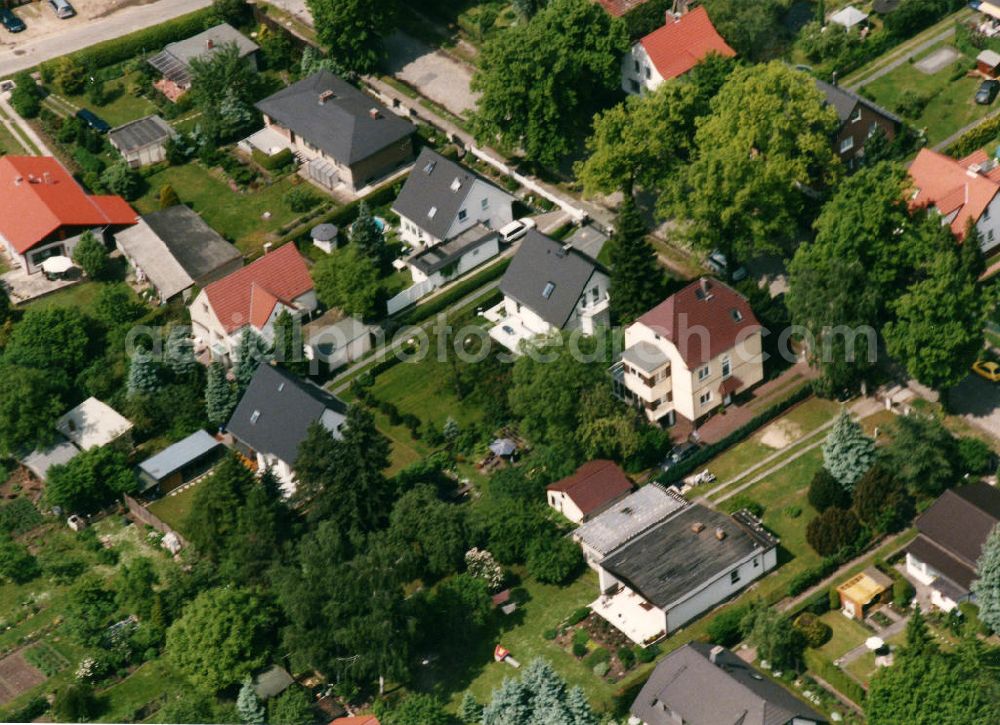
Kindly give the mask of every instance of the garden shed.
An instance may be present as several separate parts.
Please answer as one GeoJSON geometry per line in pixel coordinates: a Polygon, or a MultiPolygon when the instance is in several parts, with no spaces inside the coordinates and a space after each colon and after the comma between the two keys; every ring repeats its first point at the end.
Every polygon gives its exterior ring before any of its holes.
{"type": "Polygon", "coordinates": [[[166,160],[166,144],[169,139],[176,137],[176,133],[172,127],[158,115],[151,115],[127,123],[111,130],[108,135],[108,139],[112,146],[118,150],[130,167],[137,168],[166,160]]]}
{"type": "Polygon", "coordinates": [[[225,449],[222,443],[203,430],[200,430],[139,464],[139,474],[141,491],[145,494],[157,493],[165,494],[207,472],[219,459],[224,453],[225,449]]]}
{"type": "Polygon", "coordinates": [[[977,70],[981,73],[991,78],[996,78],[1000,73],[1000,53],[987,49],[979,53],[976,60],[977,64],[977,70]]]}
{"type": "Polygon", "coordinates": [[[891,594],[892,582],[891,578],[873,567],[869,567],[837,587],[837,591],[840,597],[842,613],[848,617],[862,621],[871,606],[884,600],[887,594],[891,594]]]}

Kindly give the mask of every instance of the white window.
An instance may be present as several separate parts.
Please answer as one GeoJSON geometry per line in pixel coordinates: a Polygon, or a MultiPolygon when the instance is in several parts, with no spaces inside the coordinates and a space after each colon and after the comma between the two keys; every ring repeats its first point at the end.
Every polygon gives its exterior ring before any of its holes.
{"type": "Polygon", "coordinates": [[[727,357],[722,360],[721,369],[722,367],[722,376],[724,379],[729,377],[731,374],[731,360],[727,357]]]}
{"type": "Polygon", "coordinates": [[[467,217],[467,212],[465,209],[461,209],[458,214],[458,220],[460,221],[464,221],[467,217]]]}
{"type": "Polygon", "coordinates": [[[700,382],[704,380],[709,376],[710,370],[709,365],[705,365],[697,371],[697,378],[700,382]]]}
{"type": "Polygon", "coordinates": [[[591,291],[592,298],[592,302],[595,304],[599,301],[599,288],[595,286],[591,291]]]}
{"type": "Polygon", "coordinates": [[[640,91],[640,86],[637,80],[630,80],[630,86],[632,90],[632,92],[637,93],[640,91]]]}
{"type": "Polygon", "coordinates": [[[485,196],[481,201],[481,207],[484,211],[485,210],[489,208],[489,199],[485,196]]]}
{"type": "Polygon", "coordinates": [[[706,391],[699,396],[699,404],[703,406],[711,402],[712,396],[711,391],[706,391]]]}
{"type": "Polygon", "coordinates": [[[988,207],[984,209],[982,214],[981,217],[982,220],[988,220],[989,218],[989,209],[988,207]]]}
{"type": "Polygon", "coordinates": [[[840,148],[840,153],[844,153],[851,150],[854,145],[854,141],[853,137],[847,137],[841,141],[840,148]]]}
{"type": "Polygon", "coordinates": [[[250,424],[255,424],[259,418],[260,416],[260,411],[258,410],[254,410],[251,415],[250,420],[250,424]]]}
{"type": "Polygon", "coordinates": [[[545,299],[549,299],[553,293],[555,289],[555,284],[550,281],[544,286],[542,294],[545,299]]]}
{"type": "Polygon", "coordinates": [[[851,123],[855,123],[860,121],[862,116],[862,111],[860,107],[856,108],[851,117],[851,123]]]}
{"type": "Polygon", "coordinates": [[[879,125],[876,123],[872,123],[869,128],[868,135],[869,138],[879,130],[879,125]]]}
{"type": "Polygon", "coordinates": [[[987,232],[987,241],[993,241],[994,239],[994,230],[990,228],[987,232]]]}
{"type": "Polygon", "coordinates": [[[436,214],[437,210],[437,206],[432,206],[429,210],[427,215],[429,219],[430,218],[433,219],[436,214]]]}
{"type": "Polygon", "coordinates": [[[647,80],[651,79],[651,69],[649,66],[645,66],[645,76],[647,80]]]}
{"type": "Polygon", "coordinates": [[[730,575],[731,584],[737,584],[740,580],[740,575],[739,570],[733,570],[730,575]]]}
{"type": "Polygon", "coordinates": [[[753,567],[755,568],[759,568],[759,557],[754,557],[753,562],[753,567]]]}
{"type": "Polygon", "coordinates": [[[634,70],[636,74],[640,73],[640,63],[638,60],[634,60],[634,70]]]}

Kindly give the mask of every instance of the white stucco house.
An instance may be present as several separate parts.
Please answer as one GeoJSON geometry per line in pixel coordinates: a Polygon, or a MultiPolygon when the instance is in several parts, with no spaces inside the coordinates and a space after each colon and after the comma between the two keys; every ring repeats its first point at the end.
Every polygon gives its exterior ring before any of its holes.
{"type": "Polygon", "coordinates": [[[677,496],[673,505],[665,510],[662,505],[645,513],[629,514],[630,519],[622,520],[626,508],[639,502],[638,496],[648,485],[577,530],[576,534],[592,566],[597,570],[601,594],[589,607],[637,644],[647,645],[664,637],[743,589],[777,565],[777,542],[750,513],[741,510],[729,516],[695,503],[689,503],[677,496]],[[610,549],[593,564],[597,550],[594,546],[595,523],[606,517],[603,525],[610,535],[598,545],[610,549]],[[616,532],[612,529],[619,519],[625,524],[616,532]]]}
{"type": "Polygon", "coordinates": [[[727,285],[715,279],[703,278],[690,284],[638,318],[625,332],[625,347],[621,360],[611,368],[616,390],[626,399],[642,408],[649,420],[674,424],[679,416],[693,423],[718,407],[732,402],[733,397],[760,382],[764,377],[761,326],[745,298],[727,285]]]}
{"type": "Polygon", "coordinates": [[[927,148],[922,148],[908,169],[914,189],[910,202],[911,208],[925,208],[940,214],[942,223],[948,225],[957,239],[963,239],[970,220],[975,226],[980,238],[981,247],[984,253],[992,253],[1000,242],[1000,165],[981,150],[957,160],[927,148]]]}
{"type": "Polygon", "coordinates": [[[595,260],[540,233],[534,229],[529,229],[501,281],[500,290],[504,297],[504,301],[486,313],[487,318],[498,322],[488,331],[491,337],[516,354],[523,343],[563,331],[578,331],[591,336],[599,326],[609,326],[609,275],[595,260]]]}
{"type": "Polygon", "coordinates": [[[285,496],[291,496],[295,491],[294,469],[300,446],[312,425],[318,423],[328,430],[332,436],[339,438],[346,418],[346,405],[337,398],[311,382],[304,380],[275,364],[264,363],[259,366],[250,384],[240,400],[227,426],[237,451],[256,466],[259,473],[270,469],[277,479],[285,496]]]}
{"type": "Polygon", "coordinates": [[[288,310],[293,318],[306,319],[318,309],[318,301],[310,274],[304,260],[294,244],[286,244],[276,250],[268,253],[246,266],[204,287],[189,306],[196,352],[208,350],[212,359],[228,364],[232,364],[243,331],[252,328],[267,341],[273,341],[275,319],[284,310],[288,310]]]}
{"type": "Polygon", "coordinates": [[[706,56],[711,53],[732,57],[736,54],[714,27],[704,7],[699,7],[689,12],[675,14],[668,11],[664,25],[634,43],[622,60],[622,88],[626,93],[638,94],[656,90],[663,82],[684,75],[706,56]]]}
{"type": "Polygon", "coordinates": [[[550,484],[546,488],[546,497],[548,505],[574,523],[579,524],[601,513],[629,494],[634,486],[621,467],[612,461],[603,459],[596,459],[588,462],[579,467],[573,474],[550,484]]]}
{"type": "Polygon", "coordinates": [[[976,601],[971,585],[977,577],[977,564],[988,536],[1000,520],[1000,490],[983,482],[975,482],[945,491],[933,504],[916,519],[917,537],[906,549],[906,572],[908,576],[931,589],[931,603],[947,613],[965,601],[976,601]]]}

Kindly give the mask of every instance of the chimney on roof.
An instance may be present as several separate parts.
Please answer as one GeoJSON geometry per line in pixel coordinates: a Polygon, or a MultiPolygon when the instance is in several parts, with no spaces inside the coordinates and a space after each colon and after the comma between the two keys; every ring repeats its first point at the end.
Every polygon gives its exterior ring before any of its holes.
{"type": "Polygon", "coordinates": [[[51,173],[47,171],[43,173],[44,184],[52,184],[52,180],[51,173]]]}
{"type": "Polygon", "coordinates": [[[369,115],[372,120],[376,120],[382,117],[377,107],[372,107],[369,111],[369,115]]]}
{"type": "Polygon", "coordinates": [[[723,653],[725,648],[720,645],[716,645],[710,650],[709,655],[709,659],[712,664],[719,664],[718,661],[719,656],[723,653]]]}
{"type": "Polygon", "coordinates": [[[263,253],[266,255],[271,250],[273,243],[271,242],[266,242],[263,246],[263,253]]]}
{"type": "Polygon", "coordinates": [[[210,50],[214,48],[214,42],[212,38],[208,38],[206,41],[206,46],[208,50],[210,50]]]}
{"type": "Polygon", "coordinates": [[[329,100],[335,97],[334,91],[329,89],[323,91],[319,94],[318,99],[319,105],[323,105],[329,100]]]}
{"type": "Polygon", "coordinates": [[[688,12],[688,0],[674,0],[672,9],[667,18],[668,22],[672,20],[677,20],[688,12]]]}
{"type": "Polygon", "coordinates": [[[720,541],[721,541],[726,537],[726,533],[723,528],[717,527],[715,530],[715,538],[720,541]]]}
{"type": "Polygon", "coordinates": [[[14,182],[15,186],[19,186],[23,183],[24,179],[22,176],[17,176],[14,180],[14,182]]]}
{"type": "Polygon", "coordinates": [[[701,522],[696,522],[692,524],[691,529],[693,533],[698,534],[705,529],[705,524],[701,522]]]}
{"type": "Polygon", "coordinates": [[[33,174],[29,174],[28,176],[28,180],[30,184],[37,184],[40,180],[35,176],[33,174]]]}

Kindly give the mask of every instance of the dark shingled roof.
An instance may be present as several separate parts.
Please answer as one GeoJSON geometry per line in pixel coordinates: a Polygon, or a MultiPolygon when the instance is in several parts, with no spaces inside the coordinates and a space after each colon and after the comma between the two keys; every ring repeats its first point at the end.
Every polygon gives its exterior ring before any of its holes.
{"type": "Polygon", "coordinates": [[[850,117],[856,106],[860,103],[875,113],[885,117],[898,124],[902,125],[902,119],[878,105],[840,86],[836,86],[820,80],[815,80],[816,86],[824,95],[828,104],[834,108],[841,124],[845,123],[850,117]]]}
{"type": "Polygon", "coordinates": [[[957,584],[968,590],[975,576],[976,565],[986,540],[992,530],[1000,521],[1000,490],[985,483],[978,482],[945,491],[915,522],[920,535],[906,550],[916,558],[929,564],[957,584]]]}
{"type": "MultiPolygon", "coordinates": [[[[258,368],[250,384],[241,399],[227,427],[236,439],[258,452],[273,454],[290,465],[294,465],[300,444],[305,438],[310,426],[321,419],[327,411],[332,411],[332,422],[338,425],[343,423],[346,406],[338,399],[318,386],[303,380],[286,370],[263,362],[258,368]]],[[[338,432],[332,431],[337,438],[338,432]]]]}
{"type": "Polygon", "coordinates": [[[422,229],[437,239],[445,239],[475,181],[479,180],[491,185],[495,185],[461,165],[448,159],[426,146],[418,157],[411,172],[392,207],[393,211],[415,222],[422,229]],[[429,216],[431,209],[435,209],[433,216],[429,216]]]}
{"type": "Polygon", "coordinates": [[[612,553],[601,562],[601,566],[631,589],[659,608],[666,609],[693,589],[723,574],[755,552],[763,553],[776,545],[765,533],[752,532],[730,517],[698,504],[691,504],[612,553]],[[694,533],[692,526],[698,522],[705,526],[699,533],[694,533]],[[721,529],[726,534],[722,540],[716,538],[716,529],[721,529]]]}
{"type": "Polygon", "coordinates": [[[793,721],[797,723],[826,723],[825,718],[784,688],[759,672],[727,649],[700,642],[691,642],[672,652],[658,664],[631,707],[631,713],[647,725],[674,725],[681,721],[686,725],[785,725],[793,721]],[[714,650],[715,662],[711,659],[714,650]]]}
{"type": "Polygon", "coordinates": [[[110,142],[123,153],[127,153],[163,143],[168,139],[176,135],[172,127],[158,115],[152,115],[129,122],[111,130],[108,135],[110,142]]]}
{"type": "Polygon", "coordinates": [[[501,281],[500,289],[503,294],[512,298],[530,309],[551,325],[561,329],[569,319],[594,272],[601,268],[595,261],[573,249],[566,250],[561,243],[553,240],[534,229],[529,229],[501,281]],[[545,293],[550,282],[554,286],[546,298],[545,293]]]}
{"type": "Polygon", "coordinates": [[[375,100],[328,71],[322,70],[281,90],[256,104],[259,110],[282,126],[291,130],[305,141],[320,149],[341,163],[349,165],[369,157],[387,147],[411,136],[416,130],[414,126],[394,114],[375,100]],[[327,93],[333,94],[322,102],[320,96],[327,93]],[[375,119],[370,113],[372,109],[376,109],[375,119]]]}
{"type": "Polygon", "coordinates": [[[141,217],[163,243],[187,274],[196,280],[225,266],[242,256],[239,250],[220,235],[190,208],[184,205],[176,205],[141,217]]]}

